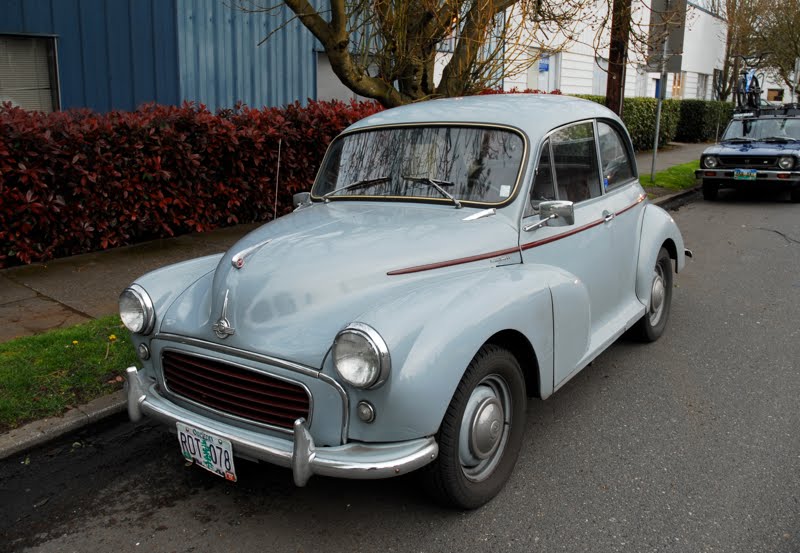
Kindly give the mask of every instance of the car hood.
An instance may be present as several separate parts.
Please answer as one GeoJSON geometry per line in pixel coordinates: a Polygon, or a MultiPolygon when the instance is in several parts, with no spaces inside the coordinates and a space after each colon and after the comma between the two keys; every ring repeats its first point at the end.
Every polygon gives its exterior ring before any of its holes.
{"type": "MultiPolygon", "coordinates": [[[[223,255],[214,271],[199,279],[174,301],[161,320],[160,332],[194,337],[319,368],[336,333],[365,311],[433,281],[446,279],[455,271],[488,269],[496,263],[488,259],[447,269],[392,276],[386,274],[394,270],[477,255],[518,246],[518,232],[502,214],[466,221],[462,220],[479,209],[457,209],[436,205],[339,201],[315,204],[265,225],[247,235],[223,255]],[[234,332],[224,338],[219,338],[211,327],[223,317],[234,332]],[[234,260],[237,255],[241,258],[238,269],[234,260]]],[[[511,255],[504,263],[518,261],[518,255],[511,255]]]]}
{"type": "Polygon", "coordinates": [[[800,142],[790,142],[786,143],[757,141],[749,143],[720,143],[708,148],[704,151],[704,155],[747,155],[760,156],[800,154],[800,142]]]}

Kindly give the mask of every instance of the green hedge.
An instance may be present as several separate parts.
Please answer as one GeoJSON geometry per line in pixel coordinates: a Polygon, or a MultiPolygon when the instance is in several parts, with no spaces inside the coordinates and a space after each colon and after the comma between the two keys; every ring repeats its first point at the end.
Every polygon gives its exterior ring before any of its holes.
{"type": "MultiPolygon", "coordinates": [[[[657,106],[656,98],[637,97],[623,99],[623,114],[622,118],[630,134],[635,150],[639,151],[652,149],[655,130],[655,125],[657,106]]],[[[667,99],[663,102],[660,128],[659,133],[659,144],[663,146],[676,138],[680,116],[680,100],[667,99]]],[[[594,95],[575,95],[575,96],[605,105],[605,97],[594,95]]]]}
{"type": "Polygon", "coordinates": [[[732,117],[733,111],[733,105],[727,102],[699,100],[681,100],[680,105],[680,116],[675,140],[682,142],[701,142],[716,141],[721,134],[732,117]]]}

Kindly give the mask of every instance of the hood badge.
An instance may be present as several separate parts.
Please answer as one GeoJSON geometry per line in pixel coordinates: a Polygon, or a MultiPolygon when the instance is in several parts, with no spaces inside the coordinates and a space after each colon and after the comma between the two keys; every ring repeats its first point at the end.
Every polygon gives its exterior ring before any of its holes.
{"type": "Polygon", "coordinates": [[[212,329],[218,338],[223,339],[235,334],[235,330],[231,325],[227,318],[227,310],[228,306],[229,290],[226,290],[225,297],[223,303],[220,319],[212,325],[212,329]]]}
{"type": "Polygon", "coordinates": [[[254,245],[244,249],[236,254],[231,258],[231,262],[232,266],[236,269],[240,269],[244,267],[246,255],[247,256],[269,243],[273,239],[268,239],[254,245]]]}

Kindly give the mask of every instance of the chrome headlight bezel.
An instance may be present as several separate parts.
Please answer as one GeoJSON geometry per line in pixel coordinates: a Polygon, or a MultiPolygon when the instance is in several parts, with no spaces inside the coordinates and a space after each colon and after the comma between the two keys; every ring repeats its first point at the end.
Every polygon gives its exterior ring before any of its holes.
{"type": "Polygon", "coordinates": [[[712,155],[704,156],[702,162],[703,167],[709,169],[716,169],[719,165],[719,161],[717,157],[712,155]]]}
{"type": "Polygon", "coordinates": [[[132,333],[146,335],[153,331],[155,323],[155,311],[153,303],[151,299],[142,286],[134,284],[122,291],[119,298],[120,316],[125,327],[132,333]],[[128,308],[123,304],[123,301],[132,301],[138,308],[142,315],[142,319],[141,324],[135,325],[129,323],[131,318],[125,316],[124,310],[128,308]]]}
{"type": "Polygon", "coordinates": [[[793,168],[795,164],[795,158],[792,156],[782,156],[778,158],[777,163],[778,167],[783,170],[789,170],[793,168]],[[784,166],[784,162],[788,162],[785,164],[784,166]]]}
{"type": "Polygon", "coordinates": [[[354,387],[362,389],[373,389],[382,385],[388,378],[391,371],[391,358],[386,343],[377,331],[370,326],[363,323],[353,322],[337,334],[332,346],[331,352],[333,363],[337,373],[345,382],[354,387]],[[369,364],[368,373],[365,378],[357,378],[351,367],[346,366],[342,357],[337,352],[342,345],[345,338],[362,342],[365,354],[373,357],[373,362],[369,364]]]}

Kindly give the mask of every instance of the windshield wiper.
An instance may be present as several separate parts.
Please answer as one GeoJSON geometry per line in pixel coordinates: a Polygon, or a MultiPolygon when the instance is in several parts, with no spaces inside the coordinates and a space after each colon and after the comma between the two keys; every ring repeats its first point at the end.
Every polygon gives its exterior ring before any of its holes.
{"type": "Polygon", "coordinates": [[[722,142],[738,142],[747,143],[752,142],[755,140],[754,139],[746,137],[733,137],[735,138],[723,139],[722,142]]]}
{"type": "Polygon", "coordinates": [[[327,202],[330,196],[337,194],[339,192],[364,187],[389,181],[391,179],[387,176],[365,179],[353,182],[333,190],[323,195],[322,199],[327,202]]]}
{"type": "Polygon", "coordinates": [[[434,179],[429,177],[420,177],[403,175],[402,178],[410,181],[429,185],[433,187],[445,197],[454,202],[456,208],[458,209],[462,207],[461,202],[451,194],[444,190],[443,186],[453,186],[456,184],[450,181],[434,179]]]}
{"type": "Polygon", "coordinates": [[[768,142],[774,142],[778,141],[783,142],[795,142],[798,140],[797,139],[787,136],[770,136],[772,137],[767,137],[762,139],[763,141],[768,142]]]}

